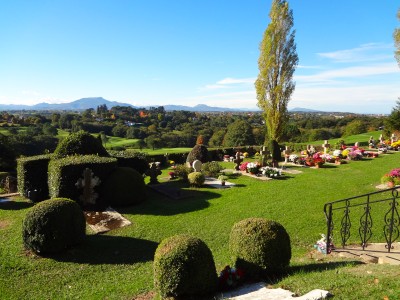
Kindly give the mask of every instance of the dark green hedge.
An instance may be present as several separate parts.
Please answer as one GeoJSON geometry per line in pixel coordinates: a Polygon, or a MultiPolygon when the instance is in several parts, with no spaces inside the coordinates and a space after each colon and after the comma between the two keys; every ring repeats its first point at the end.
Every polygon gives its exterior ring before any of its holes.
{"type": "MultiPolygon", "coordinates": [[[[76,186],[79,179],[83,178],[83,173],[86,168],[89,168],[93,172],[95,176],[99,178],[101,182],[105,181],[112,170],[113,171],[117,166],[117,160],[114,158],[101,157],[94,155],[77,156],[79,155],[49,161],[49,192],[51,198],[60,198],[58,197],[68,198],[76,201],[82,205],[82,201],[80,198],[84,191],[76,186]]],[[[98,193],[100,184],[94,188],[95,192],[98,193]]]]}
{"type": "Polygon", "coordinates": [[[86,225],[84,215],[78,204],[70,199],[59,198],[44,201],[36,205],[29,210],[23,222],[22,235],[25,248],[29,249],[37,253],[44,254],[48,254],[57,253],[69,248],[80,243],[84,240],[86,225]]]}
{"type": "Polygon", "coordinates": [[[42,155],[20,158],[17,161],[17,169],[18,191],[23,196],[27,197],[27,191],[31,189],[36,189],[40,191],[40,200],[48,199],[49,195],[48,182],[48,166],[52,156],[51,154],[45,154],[47,155],[42,155]]]}
{"type": "Polygon", "coordinates": [[[109,157],[109,154],[103,146],[100,140],[96,138],[87,132],[83,131],[78,131],[80,132],[73,133],[62,139],[53,153],[58,157],[64,157],[72,155],[97,155],[102,156],[109,157]]]}
{"type": "Polygon", "coordinates": [[[149,167],[149,164],[147,160],[147,155],[144,153],[139,152],[123,151],[108,151],[111,157],[116,158],[118,163],[119,168],[120,167],[128,167],[133,169],[140,173],[140,174],[144,174],[149,167]]]}

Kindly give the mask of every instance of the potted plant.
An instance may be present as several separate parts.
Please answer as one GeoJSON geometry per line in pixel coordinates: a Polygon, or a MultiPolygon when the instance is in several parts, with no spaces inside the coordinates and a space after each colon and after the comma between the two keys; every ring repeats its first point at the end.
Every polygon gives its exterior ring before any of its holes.
{"type": "Polygon", "coordinates": [[[384,175],[381,178],[381,183],[387,185],[389,188],[394,187],[395,183],[394,185],[394,178],[388,173],[384,175]]]}
{"type": "Polygon", "coordinates": [[[221,183],[222,186],[225,186],[226,180],[228,179],[227,176],[223,175],[220,175],[218,178],[218,179],[221,183]]]}

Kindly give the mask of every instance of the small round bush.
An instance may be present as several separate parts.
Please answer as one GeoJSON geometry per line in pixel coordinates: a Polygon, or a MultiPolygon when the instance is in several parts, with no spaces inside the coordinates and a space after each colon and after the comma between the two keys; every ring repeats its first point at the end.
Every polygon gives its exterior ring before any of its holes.
{"type": "Polygon", "coordinates": [[[100,191],[100,198],[107,203],[112,206],[127,206],[136,204],[144,201],[147,197],[146,191],[146,187],[143,176],[133,169],[128,167],[118,167],[112,172],[102,185],[100,191]]]}
{"type": "Polygon", "coordinates": [[[230,252],[234,260],[236,267],[244,270],[246,276],[252,277],[256,279],[262,277],[267,274],[272,274],[282,272],[289,264],[291,257],[291,248],[290,239],[288,234],[283,226],[277,222],[261,218],[249,218],[236,223],[231,230],[229,244],[230,252]]]}
{"type": "Polygon", "coordinates": [[[188,180],[191,186],[199,187],[203,185],[205,181],[205,175],[200,172],[193,172],[188,175],[188,180]]]}
{"type": "Polygon", "coordinates": [[[84,215],[78,204],[72,200],[64,198],[53,198],[55,199],[46,200],[35,205],[27,214],[23,222],[23,231],[22,233],[24,246],[28,249],[40,254],[49,254],[61,252],[66,249],[82,242],[85,237],[85,231],[86,225],[84,215]]]}
{"type": "Polygon", "coordinates": [[[187,162],[192,166],[192,163],[196,160],[198,160],[202,162],[203,163],[205,163],[209,161],[209,155],[207,147],[199,144],[194,146],[191,151],[188,155],[186,161],[187,162]]]}
{"type": "Polygon", "coordinates": [[[109,155],[105,148],[103,146],[100,140],[96,138],[87,132],[83,131],[78,131],[80,132],[73,133],[61,140],[54,152],[55,155],[59,157],[64,157],[72,155],[91,155],[91,154],[108,157],[109,155]]]}
{"type": "Polygon", "coordinates": [[[178,297],[186,299],[194,295],[205,295],[216,291],[217,285],[217,275],[212,253],[204,242],[198,238],[187,235],[176,235],[162,241],[155,252],[154,263],[154,280],[155,288],[162,298],[171,297],[178,297]]]}
{"type": "Polygon", "coordinates": [[[202,165],[202,170],[205,174],[207,176],[213,177],[217,177],[219,173],[223,170],[223,168],[220,163],[219,163],[215,161],[210,161],[212,162],[207,162],[202,165]]]}

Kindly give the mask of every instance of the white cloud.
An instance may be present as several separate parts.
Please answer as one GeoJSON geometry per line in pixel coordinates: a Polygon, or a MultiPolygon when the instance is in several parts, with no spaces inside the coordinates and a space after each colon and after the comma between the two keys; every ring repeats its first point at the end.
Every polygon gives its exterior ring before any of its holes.
{"type": "Polygon", "coordinates": [[[393,55],[389,55],[388,50],[392,49],[393,54],[394,49],[392,44],[372,43],[364,44],[360,46],[355,48],[335,51],[331,52],[321,53],[316,54],[321,57],[330,59],[336,62],[359,62],[372,61],[385,60],[390,58],[393,59],[393,55]]]}
{"type": "Polygon", "coordinates": [[[295,75],[293,79],[297,82],[317,83],[326,82],[333,82],[336,80],[346,78],[359,78],[363,77],[380,75],[391,74],[400,74],[400,71],[395,61],[391,63],[386,63],[370,65],[360,66],[356,66],[325,71],[318,73],[310,75],[295,75]]]}
{"type": "Polygon", "coordinates": [[[233,88],[246,86],[254,84],[256,78],[232,78],[228,77],[218,81],[216,83],[207,85],[199,90],[209,90],[220,89],[233,88]]]}

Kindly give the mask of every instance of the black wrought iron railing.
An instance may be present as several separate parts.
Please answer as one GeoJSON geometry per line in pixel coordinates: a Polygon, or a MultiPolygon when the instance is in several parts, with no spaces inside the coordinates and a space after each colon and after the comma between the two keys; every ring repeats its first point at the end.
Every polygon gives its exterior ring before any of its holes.
{"type": "Polygon", "coordinates": [[[327,253],[331,253],[333,246],[333,241],[337,242],[339,233],[341,246],[344,248],[350,240],[360,240],[360,244],[364,250],[373,237],[385,239],[387,252],[390,252],[393,248],[393,244],[399,237],[400,230],[399,201],[399,195],[398,188],[391,188],[376,192],[331,202],[325,204],[324,209],[327,225],[327,253]],[[354,237],[358,234],[357,238],[354,237]]]}

